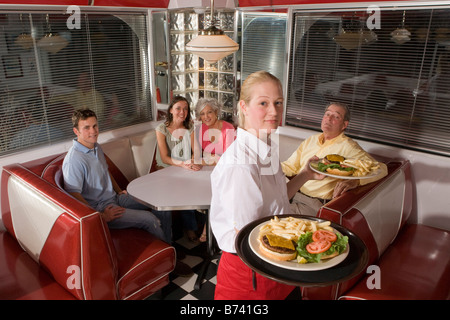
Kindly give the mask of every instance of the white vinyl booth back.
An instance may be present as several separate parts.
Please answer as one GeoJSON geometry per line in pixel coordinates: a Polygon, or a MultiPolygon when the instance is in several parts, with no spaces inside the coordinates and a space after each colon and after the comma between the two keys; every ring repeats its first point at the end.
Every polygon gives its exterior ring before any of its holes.
{"type": "Polygon", "coordinates": [[[132,136],[124,137],[100,144],[104,152],[122,172],[129,181],[131,181],[138,177],[149,173],[154,157],[156,146],[156,133],[154,129],[146,132],[133,135],[132,136]]]}

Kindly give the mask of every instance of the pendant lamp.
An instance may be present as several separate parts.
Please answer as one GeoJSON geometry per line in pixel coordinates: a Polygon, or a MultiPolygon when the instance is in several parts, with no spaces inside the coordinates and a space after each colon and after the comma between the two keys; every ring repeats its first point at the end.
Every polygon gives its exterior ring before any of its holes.
{"type": "Polygon", "coordinates": [[[378,40],[377,34],[371,30],[365,30],[363,25],[364,21],[352,17],[350,21],[343,21],[343,25],[340,33],[333,37],[334,41],[342,47],[347,50],[352,50],[360,47],[364,45],[369,45],[378,40]]]}
{"type": "Polygon", "coordinates": [[[187,50],[197,55],[205,60],[209,63],[214,63],[230,54],[234,53],[239,49],[239,45],[225,34],[223,31],[214,26],[214,21],[213,17],[214,9],[214,0],[211,0],[211,21],[212,26],[204,30],[201,30],[199,36],[190,41],[186,46],[187,50]]]}
{"type": "Polygon", "coordinates": [[[22,27],[23,31],[20,35],[18,35],[14,42],[14,44],[26,50],[32,49],[34,42],[33,36],[29,33],[25,31],[25,28],[23,20],[23,16],[24,15],[20,14],[20,23],[22,27]]]}
{"type": "Polygon", "coordinates": [[[38,47],[51,53],[56,53],[66,47],[69,43],[66,38],[62,36],[57,33],[52,33],[49,20],[49,16],[47,13],[46,18],[46,22],[48,31],[37,43],[38,47]]]}
{"type": "Polygon", "coordinates": [[[402,22],[401,27],[391,32],[391,40],[396,43],[398,44],[402,44],[406,42],[411,40],[411,34],[405,27],[405,19],[406,11],[404,11],[403,14],[402,22]]]}
{"type": "Polygon", "coordinates": [[[348,31],[343,30],[340,34],[334,37],[334,41],[347,50],[352,50],[361,46],[370,44],[376,41],[377,37],[376,33],[371,30],[363,30],[356,32],[351,31],[347,32],[348,31]]]}
{"type": "Polygon", "coordinates": [[[26,50],[28,50],[32,48],[33,44],[33,36],[32,38],[31,34],[25,33],[21,33],[15,40],[15,45],[19,46],[26,50]]]}
{"type": "Polygon", "coordinates": [[[47,51],[51,53],[57,53],[68,45],[68,41],[63,37],[58,34],[50,33],[46,33],[44,37],[39,40],[37,44],[38,47],[47,51]]]}

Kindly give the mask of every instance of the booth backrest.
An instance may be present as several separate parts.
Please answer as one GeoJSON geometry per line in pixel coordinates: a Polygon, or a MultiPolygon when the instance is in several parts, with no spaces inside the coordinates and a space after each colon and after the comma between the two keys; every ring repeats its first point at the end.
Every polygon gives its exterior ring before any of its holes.
{"type": "Polygon", "coordinates": [[[293,153],[295,151],[296,151],[300,144],[303,140],[301,139],[285,135],[280,135],[278,136],[279,142],[279,158],[280,162],[286,161],[293,153]]]}
{"type": "Polygon", "coordinates": [[[338,198],[331,201],[321,208],[317,216],[321,218],[335,222],[349,229],[362,239],[368,250],[369,258],[366,267],[360,274],[348,281],[334,286],[319,288],[307,288],[302,291],[304,299],[336,299],[352,286],[366,274],[366,268],[377,261],[389,246],[396,238],[400,230],[404,226],[412,211],[413,195],[410,161],[387,161],[388,173],[386,177],[370,184],[348,191],[338,198]]]}
{"type": "Polygon", "coordinates": [[[109,157],[120,169],[129,182],[137,177],[135,163],[133,155],[130,144],[130,141],[128,137],[123,137],[118,139],[117,139],[101,144],[102,149],[105,155],[109,157]]]}
{"type": "Polygon", "coordinates": [[[48,164],[43,170],[41,174],[41,177],[63,190],[64,190],[64,182],[62,170],[62,163],[66,154],[67,153],[63,153],[48,163],[48,164]]]}
{"type": "Polygon", "coordinates": [[[367,230],[355,231],[357,235],[365,238],[368,234],[373,238],[375,251],[372,258],[377,259],[395,239],[401,227],[405,224],[411,213],[412,209],[412,191],[411,170],[409,161],[394,161],[387,163],[388,171],[388,175],[384,178],[369,185],[360,187],[347,193],[335,200],[322,207],[318,215],[323,218],[328,219],[350,228],[354,229],[362,220],[367,226],[367,230]]]}
{"type": "Polygon", "coordinates": [[[130,136],[130,141],[131,149],[133,154],[137,177],[139,177],[149,173],[151,168],[154,157],[157,144],[156,137],[156,131],[152,130],[141,134],[130,136]]]}
{"type": "MultiPolygon", "coordinates": [[[[60,182],[59,177],[49,182],[19,163],[3,167],[2,182],[2,219],[8,231],[15,237],[22,248],[51,275],[57,282],[71,293],[78,299],[117,299],[116,285],[117,277],[117,261],[108,228],[98,213],[91,208],[72,197],[56,185],[60,182]]],[[[62,161],[62,156],[58,154],[56,162],[62,161]]],[[[53,165],[49,169],[57,169],[53,165]]]]}
{"type": "Polygon", "coordinates": [[[101,145],[104,152],[110,159],[120,170],[124,174],[128,181],[131,181],[136,178],[149,173],[153,160],[154,154],[156,147],[156,134],[155,130],[149,130],[149,131],[133,135],[128,137],[124,137],[103,143],[101,145]]]}

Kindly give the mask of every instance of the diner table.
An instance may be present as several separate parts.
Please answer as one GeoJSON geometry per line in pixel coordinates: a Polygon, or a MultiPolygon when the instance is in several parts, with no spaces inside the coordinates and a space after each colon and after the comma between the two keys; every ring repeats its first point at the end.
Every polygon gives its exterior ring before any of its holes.
{"type": "Polygon", "coordinates": [[[195,289],[199,289],[204,278],[205,273],[208,266],[215,253],[215,240],[213,236],[209,222],[208,212],[212,196],[210,176],[214,166],[203,166],[201,170],[197,171],[193,171],[175,166],[170,166],[165,168],[145,175],[132,180],[127,187],[127,192],[131,195],[155,210],[162,211],[187,210],[202,210],[206,212],[207,240],[207,255],[200,270],[197,280],[195,284],[195,289]]]}

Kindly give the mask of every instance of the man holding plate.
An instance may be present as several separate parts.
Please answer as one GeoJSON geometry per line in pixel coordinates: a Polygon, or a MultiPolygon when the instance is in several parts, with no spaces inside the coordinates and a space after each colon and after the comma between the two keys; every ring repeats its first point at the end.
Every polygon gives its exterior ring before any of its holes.
{"type": "MultiPolygon", "coordinates": [[[[295,152],[285,161],[281,163],[282,169],[287,177],[291,177],[296,175],[307,165],[310,158],[316,155],[319,159],[331,154],[336,154],[342,156],[347,159],[356,159],[376,163],[377,161],[361,148],[358,143],[345,135],[344,131],[348,126],[350,119],[350,112],[347,105],[337,102],[333,102],[328,105],[325,111],[321,124],[322,133],[316,134],[303,141],[295,152]]],[[[354,177],[350,178],[338,178],[329,176],[322,180],[311,180],[305,183],[295,195],[293,199],[291,207],[293,211],[299,214],[315,216],[321,206],[330,200],[339,196],[345,192],[355,188],[360,185],[364,185],[378,180],[387,175],[387,166],[383,163],[379,162],[379,168],[376,175],[359,179],[354,177]]]]}

